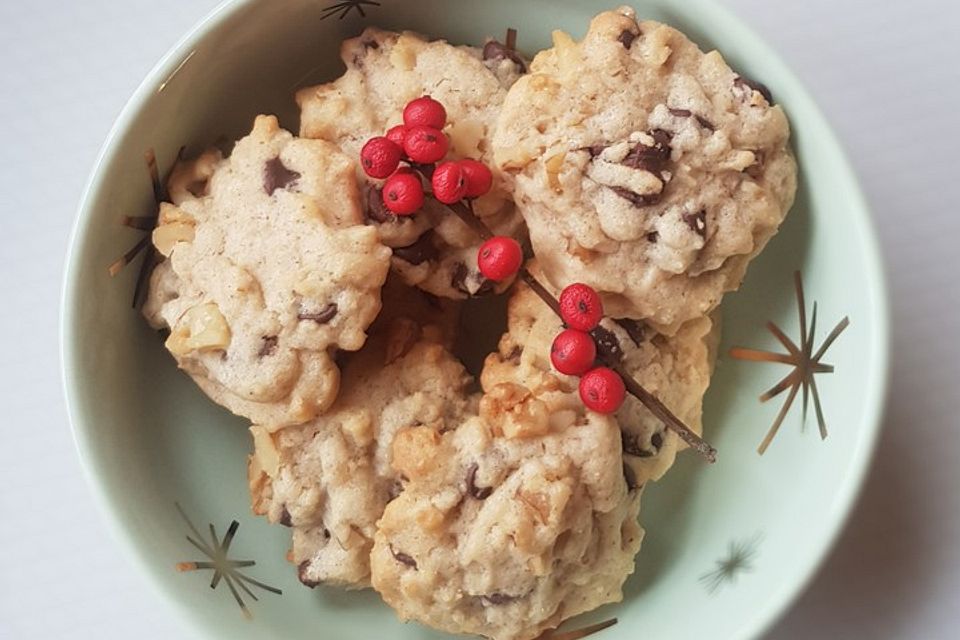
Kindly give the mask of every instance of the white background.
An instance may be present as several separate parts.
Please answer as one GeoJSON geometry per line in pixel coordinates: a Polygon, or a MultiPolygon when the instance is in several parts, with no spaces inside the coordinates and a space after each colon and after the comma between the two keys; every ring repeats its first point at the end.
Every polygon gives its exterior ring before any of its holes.
{"type": "MultiPolygon", "coordinates": [[[[957,419],[960,373],[958,236],[960,232],[960,41],[960,3],[949,1],[880,2],[873,0],[724,0],[784,56],[819,101],[849,153],[871,201],[887,261],[894,320],[892,391],[884,434],[865,491],[842,538],[805,594],[770,634],[770,638],[957,638],[960,625],[960,450],[957,419]]],[[[100,145],[120,108],[154,63],[217,0],[40,0],[31,2],[0,0],[0,353],[0,639],[195,639],[169,612],[111,541],[83,481],[66,420],[59,377],[57,325],[60,281],[68,233],[82,187],[100,145]]]]}

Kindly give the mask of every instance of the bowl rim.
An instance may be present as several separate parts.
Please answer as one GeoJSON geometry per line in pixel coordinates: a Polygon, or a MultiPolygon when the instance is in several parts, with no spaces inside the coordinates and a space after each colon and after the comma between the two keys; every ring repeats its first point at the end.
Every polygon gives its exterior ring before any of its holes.
{"type": "MultiPolygon", "coordinates": [[[[846,214],[854,216],[862,239],[867,278],[874,285],[867,303],[872,303],[873,343],[877,366],[865,377],[867,392],[859,433],[842,482],[833,498],[834,507],[823,517],[822,534],[810,554],[810,561],[791,579],[763,600],[764,604],[739,626],[734,638],[757,638],[770,629],[787,611],[816,575],[848,522],[853,507],[862,490],[882,428],[890,377],[890,306],[887,281],[879,240],[862,187],[841,143],[809,92],[773,47],[730,10],[715,0],[686,0],[705,14],[718,30],[730,33],[749,47],[763,52],[779,83],[790,85],[792,107],[804,110],[811,125],[819,129],[830,152],[836,156],[842,180],[850,191],[851,203],[846,214]]],[[[117,152],[127,129],[155,92],[155,88],[174,72],[183,59],[207,34],[258,0],[223,0],[193,26],[159,59],[125,104],[113,124],[98,153],[81,196],[68,241],[61,287],[59,327],[61,378],[70,428],[88,486],[112,536],[151,586],[186,628],[207,634],[207,627],[193,607],[188,606],[173,588],[158,578],[149,563],[147,550],[120,515],[108,484],[96,470],[94,450],[99,446],[86,427],[86,418],[77,400],[84,392],[75,374],[77,333],[74,323],[81,272],[79,263],[84,238],[91,233],[92,202],[108,177],[102,169],[117,152]]]]}

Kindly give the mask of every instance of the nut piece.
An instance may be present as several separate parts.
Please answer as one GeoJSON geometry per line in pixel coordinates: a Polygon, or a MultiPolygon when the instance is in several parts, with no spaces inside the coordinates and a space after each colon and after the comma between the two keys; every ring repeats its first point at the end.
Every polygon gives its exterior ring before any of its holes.
{"type": "Polygon", "coordinates": [[[153,244],[162,255],[169,257],[175,244],[179,242],[191,242],[194,238],[196,220],[190,215],[175,206],[168,203],[162,203],[160,210],[158,220],[159,225],[153,232],[152,236],[153,244]]]}
{"type": "Polygon", "coordinates": [[[549,186],[556,193],[562,193],[563,189],[559,181],[559,174],[562,169],[564,161],[566,156],[566,152],[559,152],[549,157],[545,163],[545,169],[549,186]]]}
{"type": "Polygon", "coordinates": [[[549,410],[543,402],[533,396],[527,388],[510,382],[495,385],[480,401],[480,415],[491,427],[495,432],[509,438],[521,438],[545,435],[549,429],[549,410]]]}
{"type": "Polygon", "coordinates": [[[372,415],[368,409],[358,409],[345,412],[342,418],[341,425],[341,429],[344,434],[349,436],[353,443],[359,448],[363,449],[373,444],[374,438],[374,428],[372,415]]]}
{"type": "Polygon", "coordinates": [[[279,453],[270,432],[266,428],[256,425],[252,425],[249,429],[254,441],[254,451],[253,455],[257,461],[259,468],[271,478],[276,478],[279,471],[279,453]]]}
{"type": "Polygon", "coordinates": [[[440,444],[440,435],[433,429],[426,426],[404,428],[398,432],[392,445],[392,465],[395,471],[411,479],[424,476],[436,466],[435,453],[440,444]]]}
{"type": "Polygon", "coordinates": [[[165,344],[166,348],[173,354],[177,356],[182,356],[193,351],[204,351],[220,349],[225,349],[229,346],[231,339],[231,331],[224,317],[214,302],[198,305],[187,310],[177,322],[165,344]]]}

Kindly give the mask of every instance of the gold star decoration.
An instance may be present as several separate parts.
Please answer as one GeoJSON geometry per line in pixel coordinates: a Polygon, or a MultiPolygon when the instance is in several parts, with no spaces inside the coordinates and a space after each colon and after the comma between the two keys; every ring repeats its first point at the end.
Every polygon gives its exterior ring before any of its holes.
{"type": "Polygon", "coordinates": [[[820,433],[822,439],[827,438],[827,429],[814,374],[834,372],[834,366],[820,362],[827,350],[850,323],[849,318],[845,317],[832,329],[818,349],[814,351],[817,311],[817,303],[813,304],[810,326],[807,326],[804,295],[801,276],[798,270],[794,275],[795,288],[799,312],[800,345],[795,344],[773,321],[767,322],[767,328],[787,350],[786,354],[739,347],[731,348],[730,355],[735,358],[749,361],[776,362],[792,366],[793,370],[775,385],[760,396],[760,401],[764,402],[778,395],[789,388],[789,393],[772,425],[758,448],[758,454],[763,454],[777,433],[798,392],[802,389],[803,403],[803,424],[805,424],[809,396],[812,395],[820,433]]]}
{"type": "Polygon", "coordinates": [[[606,629],[618,623],[616,617],[608,620],[585,627],[580,629],[563,632],[555,635],[555,631],[548,631],[538,637],[536,640],[578,640],[582,639],[606,629]]]}
{"type": "Polygon", "coordinates": [[[699,580],[711,595],[717,592],[723,585],[734,582],[739,574],[752,570],[752,560],[756,553],[761,536],[758,534],[751,539],[729,543],[727,555],[716,562],[716,568],[701,576],[699,580]]]}
{"type": "Polygon", "coordinates": [[[187,535],[186,539],[209,559],[208,561],[197,561],[181,562],[176,565],[176,570],[182,572],[200,570],[212,570],[213,575],[210,585],[210,589],[216,589],[221,581],[225,582],[243,614],[248,619],[253,617],[240,593],[239,589],[255,601],[259,600],[250,587],[258,588],[282,596],[282,591],[250,577],[243,573],[239,569],[255,566],[255,560],[231,560],[228,554],[231,544],[239,528],[239,524],[236,520],[232,521],[222,539],[218,538],[214,525],[209,523],[211,540],[207,542],[187,516],[179,504],[176,504],[176,508],[194,536],[187,535]]]}
{"type": "Polygon", "coordinates": [[[359,13],[361,17],[367,17],[363,6],[380,6],[382,3],[372,0],[347,0],[335,3],[324,7],[321,19],[325,19],[333,16],[339,14],[338,19],[342,19],[351,13],[354,9],[359,13]]]}
{"type": "MultiPolygon", "coordinates": [[[[142,304],[147,292],[147,282],[152,271],[161,258],[151,241],[151,232],[157,226],[159,206],[166,198],[165,190],[160,178],[154,149],[149,149],[145,154],[145,159],[153,190],[154,201],[151,214],[142,216],[122,216],[121,224],[129,228],[147,232],[132,248],[108,267],[108,271],[111,276],[116,276],[124,267],[132,262],[146,248],[146,254],[139,273],[135,287],[132,306],[138,309],[142,304]]],[[[177,159],[181,158],[184,149],[182,147],[177,159]]]]}

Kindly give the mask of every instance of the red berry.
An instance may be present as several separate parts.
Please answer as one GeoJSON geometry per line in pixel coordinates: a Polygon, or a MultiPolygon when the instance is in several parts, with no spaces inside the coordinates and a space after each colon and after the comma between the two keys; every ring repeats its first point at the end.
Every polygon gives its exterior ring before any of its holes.
{"type": "Polygon", "coordinates": [[[399,215],[409,215],[420,209],[424,202],[424,194],[422,184],[419,177],[411,171],[399,171],[388,178],[384,184],[382,194],[385,206],[393,213],[399,215]]]}
{"type": "Polygon", "coordinates": [[[446,155],[448,147],[448,141],[444,133],[437,128],[421,125],[408,128],[404,141],[404,150],[410,159],[418,163],[427,164],[439,161],[446,155]]]}
{"type": "Polygon", "coordinates": [[[592,337],[587,333],[573,329],[565,329],[556,336],[551,348],[551,361],[555,369],[561,373],[569,375],[581,375],[591,368],[596,358],[596,345],[592,337]]]}
{"type": "Polygon", "coordinates": [[[403,149],[404,141],[407,129],[403,124],[397,125],[391,128],[386,132],[385,137],[403,149]]]}
{"type": "Polygon", "coordinates": [[[464,197],[467,191],[467,185],[462,167],[458,162],[445,162],[438,165],[434,171],[431,179],[434,197],[442,203],[451,204],[460,200],[464,197]]]}
{"type": "Polygon", "coordinates": [[[490,170],[484,163],[471,159],[465,159],[459,161],[465,175],[467,187],[466,197],[473,198],[481,196],[488,192],[492,185],[492,174],[490,170]]]}
{"type": "Polygon", "coordinates": [[[404,124],[408,127],[412,127],[420,125],[432,127],[438,129],[442,129],[446,123],[447,114],[443,105],[429,96],[424,96],[413,100],[406,105],[403,112],[403,118],[404,124]]]}
{"type": "Polygon", "coordinates": [[[582,375],[579,384],[579,393],[582,401],[587,408],[599,413],[608,414],[616,412],[623,403],[625,396],[625,387],[622,379],[619,374],[607,367],[597,367],[582,375]]]}
{"type": "Polygon", "coordinates": [[[497,282],[504,281],[517,273],[522,264],[523,259],[522,250],[518,242],[510,237],[496,236],[484,242],[478,252],[478,268],[482,275],[488,279],[497,282]]]}
{"type": "Polygon", "coordinates": [[[588,332],[597,326],[603,315],[602,303],[600,297],[596,291],[588,285],[580,283],[576,283],[566,287],[562,292],[559,299],[561,315],[564,322],[568,327],[588,332]]]}
{"type": "Polygon", "coordinates": [[[390,176],[397,168],[402,157],[403,151],[397,144],[385,137],[379,136],[367,141],[361,150],[361,163],[365,172],[371,177],[381,179],[390,176]]]}

